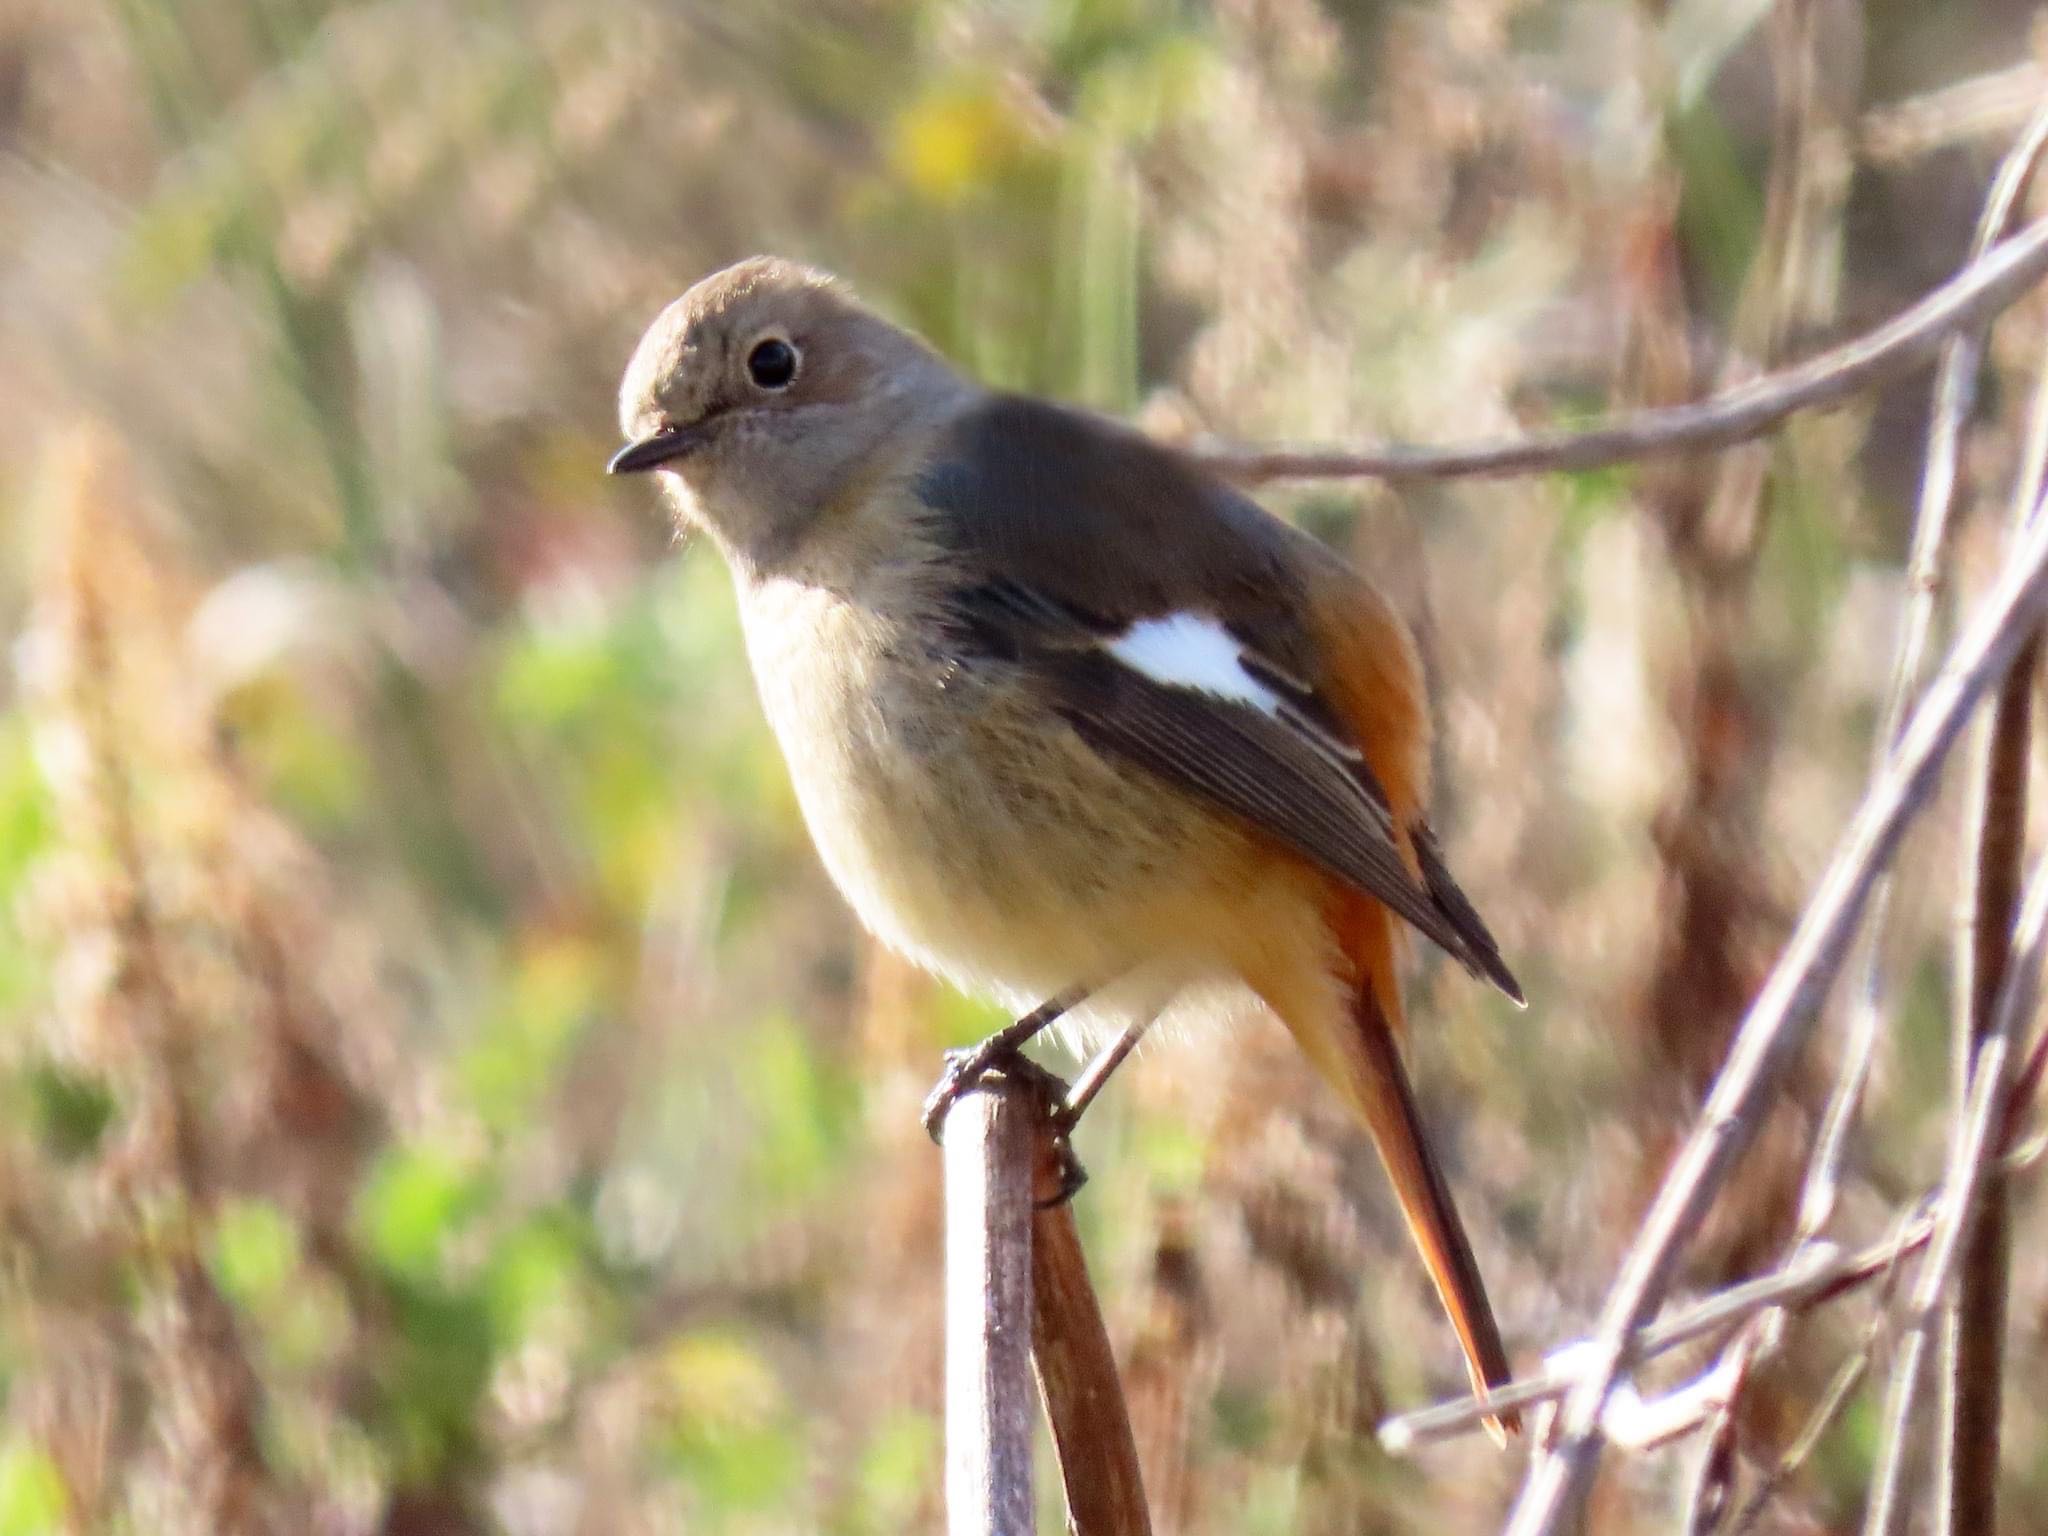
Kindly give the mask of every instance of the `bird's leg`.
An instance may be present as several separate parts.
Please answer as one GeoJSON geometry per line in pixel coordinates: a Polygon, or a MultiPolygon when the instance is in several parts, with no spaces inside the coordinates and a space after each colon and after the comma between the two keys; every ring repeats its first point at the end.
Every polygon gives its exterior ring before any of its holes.
{"type": "Polygon", "coordinates": [[[1112,1042],[1089,1060],[1066,1093],[1056,1111],[1066,1131],[1071,1131],[1112,1074],[1133,1051],[1156,1018],[1154,1014],[1128,1026],[1112,1042]]]}
{"type": "Polygon", "coordinates": [[[1021,1052],[1024,1045],[1089,995],[1085,989],[1074,989],[1049,1000],[972,1047],[947,1052],[945,1071],[924,1102],[923,1116],[927,1132],[938,1141],[946,1114],[958,1097],[992,1071],[1017,1077],[1035,1087],[1051,1120],[1060,1176],[1057,1193],[1040,1204],[1050,1207],[1066,1203],[1085,1185],[1088,1175],[1072,1149],[1070,1135],[1083,1114],[1157,1018],[1154,1013],[1128,1026],[1107,1046],[1091,1058],[1071,1085],[1021,1052]]]}
{"type": "Polygon", "coordinates": [[[943,1073],[924,1101],[922,1116],[925,1128],[935,1141],[939,1140],[944,1118],[956,1100],[992,1070],[998,1069],[1022,1076],[1036,1075],[1048,1094],[1048,1102],[1056,1106],[1065,1102],[1066,1084],[1022,1055],[1022,1047],[1087,996],[1085,990],[1075,989],[1053,997],[970,1048],[947,1051],[943,1073]]]}
{"type": "Polygon", "coordinates": [[[1053,1196],[1039,1202],[1041,1208],[1056,1207],[1072,1199],[1086,1183],[1088,1175],[1073,1149],[1070,1134],[1116,1068],[1130,1055],[1154,1020],[1155,1015],[1128,1026],[1116,1039],[1089,1060],[1071,1087],[1046,1072],[1040,1090],[1047,1093],[1053,1127],[1054,1151],[1058,1162],[1059,1184],[1053,1196]]]}

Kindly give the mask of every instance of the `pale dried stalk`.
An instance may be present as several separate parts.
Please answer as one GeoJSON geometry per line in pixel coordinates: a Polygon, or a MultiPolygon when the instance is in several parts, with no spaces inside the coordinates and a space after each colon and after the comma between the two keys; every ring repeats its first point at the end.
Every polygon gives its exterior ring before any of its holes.
{"type": "MultiPolygon", "coordinates": [[[[2005,1175],[1988,1173],[1943,1334],[1944,1378],[1940,1529],[1963,1536],[1989,1536],[1995,1530],[2010,1244],[2005,1175]]],[[[2042,644],[2037,633],[2000,687],[1986,743],[1970,889],[1965,908],[1971,931],[1963,957],[1968,1009],[1959,1016],[1957,1097],[1961,1108],[1978,1055],[1989,1042],[2013,957],[2014,919],[2026,843],[2034,684],[2042,644]]],[[[2020,537],[2043,492],[2048,455],[2048,372],[2036,387],[2009,516],[2010,538],[2020,537]]],[[[2037,154],[2048,138],[2048,109],[2043,109],[2030,136],[2037,154]]],[[[2016,205],[2028,178],[2015,177],[2011,196],[2016,205]]]]}
{"type": "MultiPolygon", "coordinates": [[[[1724,1289],[1644,1329],[1637,1340],[1637,1359],[1648,1360],[1697,1339],[1732,1327],[1768,1308],[1803,1309],[1837,1297],[1883,1274],[1926,1244],[1933,1232],[1932,1214],[1923,1214],[1884,1241],[1852,1253],[1821,1244],[1808,1247],[1794,1261],[1770,1274],[1724,1289]]],[[[1576,1345],[1554,1354],[1549,1369],[1483,1395],[1462,1398],[1389,1419],[1378,1432],[1388,1452],[1402,1455],[1420,1446],[1467,1433],[1504,1410],[1530,1407],[1563,1397],[1582,1379],[1586,1345],[1576,1345]]]]}
{"type": "Polygon", "coordinates": [[[1723,448],[1759,437],[1800,411],[1828,408],[1916,366],[1945,336],[1985,322],[2048,274],[2048,219],[2003,242],[1898,316],[1853,341],[1702,402],[1640,411],[1584,432],[1539,432],[1523,438],[1443,448],[1380,444],[1354,448],[1259,448],[1213,442],[1197,449],[1204,462],[1219,474],[1246,484],[1284,479],[1373,477],[1395,479],[1494,477],[1591,469],[1679,452],[1723,448]]]}
{"type": "Polygon", "coordinates": [[[2035,627],[2048,589],[2048,526],[2036,521],[1973,617],[1913,715],[1896,753],[1877,777],[1818,891],[1748,1016],[1695,1128],[1647,1215],[1605,1305],[1592,1343],[1590,1366],[1566,1399],[1555,1443],[1535,1464],[1508,1526],[1509,1536],[1548,1536],[1577,1505],[1599,1454],[1604,1406],[1633,1354],[1635,1332],[1660,1303],[1682,1249],[1747,1146],[1774,1089],[1808,1033],[1813,1015],[1840,965],[1878,874],[1890,860],[1907,825],[1932,793],[1938,771],[1982,693],[2004,672],[2035,627]]]}
{"type": "MultiPolygon", "coordinates": [[[[1941,561],[1954,506],[1961,434],[1972,409],[1983,348],[1982,330],[1960,329],[1944,343],[1937,374],[1907,571],[1908,605],[1892,668],[1873,758],[1878,762],[1894,748],[1909,702],[1919,684],[1939,596],[1941,561]]],[[[1869,923],[1860,942],[1857,988],[1851,1002],[1841,1065],[1802,1193],[1797,1234],[1802,1241],[1822,1231],[1833,1211],[1849,1135],[1866,1090],[1884,1011],[1888,982],[1881,949],[1893,885],[1888,874],[1873,897],[1869,923]]],[[[1972,245],[1973,262],[2011,231],[2048,143],[2048,106],[2037,111],[2024,134],[2006,156],[1986,196],[1972,245]]]]}
{"type": "MultiPolygon", "coordinates": [[[[2048,865],[2038,866],[2029,882],[2007,971],[1985,1034],[1974,1055],[1963,1115],[1951,1152],[1929,1254],[1914,1285],[1908,1329],[1895,1362],[1885,1422],[1886,1434],[1865,1523],[1865,1536],[1890,1536],[1902,1528],[1905,1506],[1900,1496],[1916,1396],[1925,1378],[1929,1338],[1947,1285],[1967,1247],[1986,1181],[1995,1175],[1997,1158],[2011,1114],[2008,1088],[2014,1038],[2021,1021],[2031,1017],[2038,1002],[2041,967],[2048,944],[2048,865]]],[[[2048,524],[2037,517],[2028,542],[2039,545],[2048,524]]]]}
{"type": "Polygon", "coordinates": [[[946,1498],[949,1536],[1031,1536],[1036,1529],[1032,1480],[1031,1239],[1037,1125],[1042,1116],[1041,1098],[1025,1083],[992,1076],[958,1097],[945,1118],[943,1142],[946,1213],[946,1498]]]}
{"type": "Polygon", "coordinates": [[[1909,99],[1870,110],[1862,118],[1857,134],[1860,154],[1876,164],[1896,164],[1976,138],[2000,136],[2025,121],[2035,111],[2048,84],[2048,74],[2038,61],[2031,60],[1951,84],[1909,99]]]}
{"type": "Polygon", "coordinates": [[[985,1077],[948,1106],[942,1126],[945,1161],[947,1334],[947,1511],[950,1536],[1028,1536],[1033,1529],[1031,1377],[1035,1374],[1053,1439],[1074,1536],[1151,1536],[1134,1439],[1109,1339],[1090,1281],[1071,1206],[1070,1162],[1042,1081],[1001,1073],[985,1077]]]}

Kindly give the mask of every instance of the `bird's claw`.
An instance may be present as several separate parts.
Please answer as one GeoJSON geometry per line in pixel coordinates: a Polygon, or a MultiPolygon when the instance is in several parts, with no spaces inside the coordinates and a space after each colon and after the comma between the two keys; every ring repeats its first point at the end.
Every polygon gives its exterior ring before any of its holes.
{"type": "Polygon", "coordinates": [[[1072,1126],[1056,1113],[1051,1148],[1055,1163],[1056,1182],[1052,1194],[1035,1200],[1035,1208],[1042,1210],[1055,1209],[1071,1201],[1087,1183],[1089,1174],[1075,1152],[1069,1133],[1072,1126]]]}
{"type": "Polygon", "coordinates": [[[946,1050],[941,1075],[922,1103],[922,1123],[934,1142],[942,1141],[943,1122],[957,1100],[992,1075],[1027,1083],[1038,1089],[1056,1118],[1067,1097],[1067,1084],[998,1034],[970,1047],[946,1050]]]}
{"type": "Polygon", "coordinates": [[[958,1099],[992,1076],[1028,1086],[1049,1122],[1052,1153],[1056,1161],[1057,1183],[1054,1194],[1037,1202],[1040,1209],[1056,1207],[1072,1199],[1085,1184],[1088,1176],[1074,1151],[1069,1137],[1075,1119],[1069,1108],[1069,1086],[1066,1081],[1030,1058],[1017,1046],[997,1036],[970,1047],[946,1051],[941,1075],[924,1100],[921,1120],[934,1142],[942,1141],[943,1122],[958,1099]]]}

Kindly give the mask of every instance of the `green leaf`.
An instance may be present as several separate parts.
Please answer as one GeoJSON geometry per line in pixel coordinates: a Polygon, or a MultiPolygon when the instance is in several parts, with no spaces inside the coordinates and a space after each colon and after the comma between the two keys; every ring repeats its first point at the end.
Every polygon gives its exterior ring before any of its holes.
{"type": "Polygon", "coordinates": [[[61,1473],[48,1453],[24,1440],[12,1439],[0,1445],[0,1536],[56,1536],[65,1529],[68,1497],[61,1473]]]}
{"type": "Polygon", "coordinates": [[[539,1318],[575,1300],[584,1267],[584,1247],[559,1210],[551,1210],[513,1230],[499,1245],[490,1262],[484,1282],[485,1299],[500,1348],[509,1348],[525,1338],[539,1318]]]}
{"type": "Polygon", "coordinates": [[[116,1100],[101,1079],[63,1064],[45,1060],[27,1067],[22,1079],[34,1133],[45,1153],[59,1162],[76,1162],[92,1156],[116,1113],[116,1100]]]}
{"type": "Polygon", "coordinates": [[[212,1269],[227,1296],[247,1308],[261,1308],[277,1300],[298,1269],[300,1253],[297,1230],[283,1211],[271,1202],[253,1198],[226,1201],[215,1220],[212,1238],[212,1269]]]}
{"type": "Polygon", "coordinates": [[[334,728],[285,675],[272,673],[243,684],[222,703],[224,718],[235,728],[240,757],[253,767],[271,798],[299,819],[321,827],[340,827],[361,810],[368,778],[359,740],[334,728]]]}
{"type": "Polygon", "coordinates": [[[393,1288],[395,1326],[389,1356],[380,1362],[378,1413],[373,1423],[391,1452],[401,1480],[437,1481],[451,1463],[461,1462],[475,1454],[481,1399],[493,1364],[491,1329],[485,1304],[478,1295],[452,1293],[430,1285],[401,1284],[393,1288]]]}
{"type": "Polygon", "coordinates": [[[392,1152],[372,1176],[359,1204],[359,1221],[366,1243],[379,1262],[394,1274],[416,1279],[436,1279],[447,1239],[461,1230],[482,1205],[485,1193],[480,1178],[446,1153],[432,1148],[411,1148],[392,1152]]]}
{"type": "Polygon", "coordinates": [[[0,1016],[17,1012],[40,987],[48,959],[44,947],[26,939],[15,920],[22,884],[50,846],[56,825],[50,786],[34,758],[25,721],[18,713],[0,722],[0,1016]]]}
{"type": "Polygon", "coordinates": [[[28,728],[18,714],[0,723],[0,893],[12,892],[24,873],[49,845],[55,824],[49,786],[33,757],[28,728]]]}
{"type": "Polygon", "coordinates": [[[1157,1196],[1196,1196],[1208,1166],[1208,1143],[1202,1132],[1181,1120],[1143,1117],[1133,1134],[1133,1151],[1157,1196]]]}

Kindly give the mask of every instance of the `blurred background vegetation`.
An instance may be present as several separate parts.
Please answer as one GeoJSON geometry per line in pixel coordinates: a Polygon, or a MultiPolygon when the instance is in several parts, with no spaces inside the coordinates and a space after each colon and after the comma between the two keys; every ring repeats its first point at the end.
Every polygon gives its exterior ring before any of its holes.
{"type": "MultiPolygon", "coordinates": [[[[937,1159],[914,1114],[942,1047],[996,1021],[867,950],[820,875],[750,692],[723,570],[675,541],[646,485],[606,482],[615,380],[641,326],[696,276],[759,249],[825,263],[986,379],[1133,413],[1167,435],[1451,440],[1695,395],[1872,323],[1957,264],[1989,169],[2043,89],[2023,0],[706,0],[0,0],[0,621],[14,638],[0,726],[0,1532],[888,1532],[938,1529],[937,1159]]],[[[1525,1365],[1576,1331],[1862,781],[1894,626],[1927,397],[1924,376],[1752,451],[1649,468],[1457,488],[1317,487],[1268,500],[1356,554],[1416,622],[1439,701],[1440,824],[1532,997],[1523,1015],[1424,960],[1415,981],[1417,1072],[1513,1346],[1525,1365]]],[[[1476,1441],[1392,1462],[1370,1434],[1379,1415],[1463,1387],[1456,1356],[1365,1146],[1268,1026],[1146,1052],[1090,1117],[1081,1215],[1122,1357],[1162,1532],[1484,1531],[1514,1489],[1519,1461],[1476,1441]]],[[[1892,947],[1905,1005],[1837,1227],[1864,1239],[1932,1175],[1942,1142],[1953,814],[1917,841],[1892,947]]],[[[1780,1240],[1827,1061],[1822,1052],[1694,1259],[1695,1286],[1743,1275],[1780,1240]]],[[[2048,1249],[2019,1244],[2008,1464],[2021,1512],[2048,1500],[2048,1249]]],[[[2000,327],[1965,457],[1972,501],[1995,502],[2048,315],[2032,300],[2000,327]]],[[[1768,1509],[1764,1530],[1852,1529],[1876,1430],[1855,1400],[1768,1509]]],[[[1743,1453],[1773,1461],[1868,1318],[1861,1302],[1805,1332],[1747,1404],[1743,1453]]],[[[1691,1476],[1685,1447],[1609,1477],[1601,1530],[1665,1530],[1691,1476]]],[[[1996,511],[1965,521],[1965,572],[1996,550],[1996,511]]]]}

